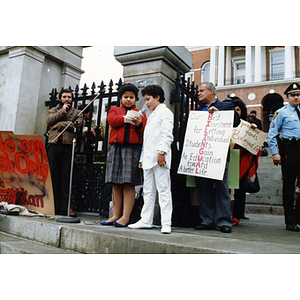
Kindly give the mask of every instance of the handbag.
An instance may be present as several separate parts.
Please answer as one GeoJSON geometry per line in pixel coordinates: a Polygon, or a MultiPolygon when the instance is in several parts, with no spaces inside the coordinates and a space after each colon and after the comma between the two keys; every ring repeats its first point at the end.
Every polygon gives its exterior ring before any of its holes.
{"type": "Polygon", "coordinates": [[[263,146],[261,149],[261,156],[268,156],[268,152],[267,149],[263,146]]]}
{"type": "Polygon", "coordinates": [[[144,203],[143,194],[143,189],[142,186],[136,196],[134,206],[131,213],[130,217],[129,224],[131,224],[135,223],[140,220],[141,216],[141,211],[144,203]]]}
{"type": "Polygon", "coordinates": [[[255,174],[251,179],[248,179],[248,172],[246,173],[245,186],[245,191],[248,193],[256,193],[260,191],[260,185],[259,183],[257,171],[255,174]],[[255,175],[255,177],[254,181],[250,180],[254,177],[255,175]]]}

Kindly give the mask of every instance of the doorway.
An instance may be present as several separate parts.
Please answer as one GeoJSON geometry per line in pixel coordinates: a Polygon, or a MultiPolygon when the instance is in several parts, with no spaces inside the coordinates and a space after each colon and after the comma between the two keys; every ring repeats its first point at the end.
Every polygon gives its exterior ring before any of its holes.
{"type": "Polygon", "coordinates": [[[275,112],[275,111],[284,106],[284,102],[282,96],[276,93],[272,94],[268,94],[262,99],[263,111],[263,130],[264,132],[268,132],[270,123],[272,119],[272,117],[275,112]]]}

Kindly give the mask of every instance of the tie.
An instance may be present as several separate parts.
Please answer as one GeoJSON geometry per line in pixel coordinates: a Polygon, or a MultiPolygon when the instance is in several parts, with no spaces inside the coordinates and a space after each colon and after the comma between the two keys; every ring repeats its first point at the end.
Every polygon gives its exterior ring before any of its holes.
{"type": "Polygon", "coordinates": [[[299,121],[300,119],[300,112],[298,108],[299,107],[296,107],[296,111],[298,115],[299,121]]]}

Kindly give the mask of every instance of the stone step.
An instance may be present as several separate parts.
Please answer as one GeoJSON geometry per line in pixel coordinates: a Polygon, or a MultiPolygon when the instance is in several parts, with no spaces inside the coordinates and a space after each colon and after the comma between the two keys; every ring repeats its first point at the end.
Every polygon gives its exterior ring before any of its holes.
{"type": "MultiPolygon", "coordinates": [[[[82,223],[74,224],[62,224],[45,218],[39,221],[42,225],[32,225],[38,222],[30,218],[15,216],[6,216],[0,223],[0,230],[14,231],[10,228],[20,228],[16,223],[20,222],[30,231],[35,229],[43,231],[43,227],[47,228],[49,233],[54,232],[59,228],[60,232],[59,247],[48,246],[4,234],[0,235],[0,245],[1,253],[53,253],[70,250],[75,251],[66,253],[96,253],[103,254],[107,253],[134,254],[172,254],[216,253],[220,254],[231,253],[250,253],[255,254],[288,253],[292,254],[300,253],[300,244],[299,233],[285,231],[284,216],[275,215],[276,211],[270,211],[267,207],[263,210],[256,205],[256,210],[261,209],[269,214],[248,214],[250,220],[241,220],[240,225],[234,227],[231,234],[223,234],[219,230],[199,231],[189,228],[172,227],[172,234],[161,234],[160,229],[142,230],[137,230],[126,228],[117,228],[113,226],[101,226],[99,216],[78,215],[82,223]],[[32,245],[36,246],[35,250],[31,249],[32,245]]],[[[15,235],[24,234],[25,231],[16,231],[15,235]]],[[[32,235],[32,237],[40,239],[40,235],[32,235]]],[[[49,237],[45,236],[44,240],[51,241],[49,237]]],[[[47,230],[42,233],[47,236],[47,230]]]]}
{"type": "Polygon", "coordinates": [[[256,193],[258,194],[250,194],[246,195],[246,205],[251,204],[271,205],[282,205],[282,196],[267,196],[262,194],[256,193]]]}
{"type": "Polygon", "coordinates": [[[26,239],[13,235],[1,232],[0,233],[0,254],[77,254],[78,252],[73,251],[55,247],[47,245],[31,240],[26,239]]]}
{"type": "Polygon", "coordinates": [[[281,168],[273,164],[272,156],[269,148],[267,146],[267,150],[269,154],[268,156],[260,157],[259,160],[259,167],[257,171],[260,185],[260,192],[253,194],[247,194],[246,199],[246,207],[248,204],[252,204],[259,205],[257,204],[265,205],[269,205],[282,206],[282,179],[281,168]]]}
{"type": "Polygon", "coordinates": [[[247,214],[263,214],[268,215],[266,214],[279,215],[284,215],[283,205],[270,205],[266,204],[262,205],[258,204],[246,204],[246,210],[247,214]]]}

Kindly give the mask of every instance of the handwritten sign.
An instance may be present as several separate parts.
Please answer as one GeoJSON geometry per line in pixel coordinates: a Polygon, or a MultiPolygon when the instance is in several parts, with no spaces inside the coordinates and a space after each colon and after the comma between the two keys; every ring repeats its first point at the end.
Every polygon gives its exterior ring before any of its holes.
{"type": "Polygon", "coordinates": [[[49,215],[54,215],[54,204],[51,178],[48,160],[42,136],[36,135],[16,135],[12,132],[4,131],[0,131],[0,202],[4,201],[10,204],[15,204],[24,206],[29,210],[49,215]]]}
{"type": "Polygon", "coordinates": [[[178,170],[178,174],[183,174],[219,180],[223,179],[227,158],[232,131],[234,111],[218,111],[211,114],[204,111],[191,111],[189,116],[182,154],[178,170]]]}
{"type": "Polygon", "coordinates": [[[232,137],[232,143],[238,144],[239,145],[244,148],[251,153],[255,155],[257,155],[258,152],[260,148],[263,144],[267,137],[267,134],[263,132],[257,128],[251,128],[251,124],[250,123],[243,120],[241,120],[241,122],[238,127],[233,128],[232,137]]]}

